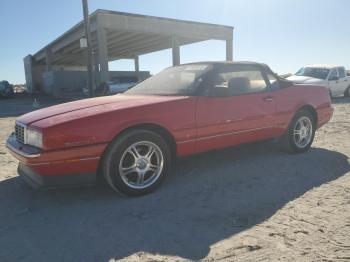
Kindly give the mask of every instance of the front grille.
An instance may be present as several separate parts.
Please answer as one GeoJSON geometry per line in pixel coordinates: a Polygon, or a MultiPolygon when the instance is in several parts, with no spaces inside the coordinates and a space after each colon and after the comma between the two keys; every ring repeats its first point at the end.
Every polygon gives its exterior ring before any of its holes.
{"type": "Polygon", "coordinates": [[[15,134],[17,141],[22,142],[20,143],[25,143],[25,129],[26,129],[24,125],[17,123],[16,122],[15,129],[15,134]]]}

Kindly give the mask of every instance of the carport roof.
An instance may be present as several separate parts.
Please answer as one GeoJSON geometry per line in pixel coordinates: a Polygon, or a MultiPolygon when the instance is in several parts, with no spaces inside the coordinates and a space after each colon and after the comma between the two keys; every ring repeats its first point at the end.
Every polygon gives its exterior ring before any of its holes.
{"type": "MultiPolygon", "coordinates": [[[[134,58],[140,55],[171,48],[174,36],[176,36],[179,46],[213,39],[218,40],[232,40],[233,31],[233,27],[214,24],[196,22],[142,15],[111,11],[103,10],[99,9],[92,13],[90,17],[92,44],[93,50],[98,53],[100,40],[98,36],[99,30],[106,30],[106,42],[108,53],[108,61],[126,58],[134,58]]],[[[80,39],[84,37],[84,23],[82,21],[76,25],[52,42],[33,55],[35,61],[41,64],[45,64],[45,59],[50,55],[50,63],[60,65],[86,65],[86,57],[84,49],[80,49],[80,39]]]]}

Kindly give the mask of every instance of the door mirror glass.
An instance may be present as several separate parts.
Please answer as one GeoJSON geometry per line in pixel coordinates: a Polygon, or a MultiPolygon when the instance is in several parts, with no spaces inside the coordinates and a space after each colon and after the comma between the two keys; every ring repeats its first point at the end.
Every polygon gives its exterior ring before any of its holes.
{"type": "Polygon", "coordinates": [[[283,79],[282,81],[281,79],[278,81],[280,88],[286,88],[288,87],[293,86],[293,82],[288,80],[283,79]]]}

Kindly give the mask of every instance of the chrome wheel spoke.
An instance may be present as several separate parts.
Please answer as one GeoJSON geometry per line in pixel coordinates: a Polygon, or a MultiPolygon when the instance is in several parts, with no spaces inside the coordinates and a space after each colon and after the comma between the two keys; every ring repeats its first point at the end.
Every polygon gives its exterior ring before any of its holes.
{"type": "Polygon", "coordinates": [[[124,176],[134,172],[136,172],[136,170],[135,166],[130,166],[132,167],[128,167],[122,168],[123,173],[121,174],[124,176]]]}
{"type": "Polygon", "coordinates": [[[136,147],[134,146],[132,147],[127,151],[134,157],[135,161],[136,160],[140,157],[140,155],[136,147]]]}
{"type": "Polygon", "coordinates": [[[156,172],[158,168],[158,165],[156,165],[150,164],[149,167],[149,171],[156,172]]]}
{"type": "Polygon", "coordinates": [[[299,130],[294,130],[294,135],[299,135],[300,136],[301,135],[301,131],[299,130]]]}
{"type": "Polygon", "coordinates": [[[150,146],[148,151],[146,155],[144,156],[150,161],[152,157],[155,152],[156,151],[154,147],[150,146]]]}
{"type": "Polygon", "coordinates": [[[310,133],[310,128],[306,128],[305,135],[305,137],[309,137],[310,133]]]}
{"type": "Polygon", "coordinates": [[[144,183],[144,179],[145,173],[143,172],[138,172],[136,184],[138,185],[142,185],[144,183]]]}
{"type": "Polygon", "coordinates": [[[299,143],[303,140],[302,139],[301,135],[298,135],[297,138],[297,143],[299,143]]]}

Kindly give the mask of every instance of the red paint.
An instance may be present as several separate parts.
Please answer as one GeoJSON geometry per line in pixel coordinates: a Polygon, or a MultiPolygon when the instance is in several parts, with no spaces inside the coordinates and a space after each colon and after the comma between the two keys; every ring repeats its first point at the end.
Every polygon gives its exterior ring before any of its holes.
{"type": "Polygon", "coordinates": [[[299,85],[269,92],[220,98],[204,97],[152,96],[137,96],[121,95],[83,100],[59,105],[36,111],[20,117],[18,121],[38,130],[42,131],[44,139],[42,155],[36,158],[25,158],[12,152],[19,160],[41,175],[67,175],[77,173],[96,172],[100,160],[107,145],[121,132],[127,128],[142,124],[152,124],[160,126],[167,130],[175,138],[177,155],[181,156],[263,139],[277,137],[284,133],[296,111],[306,105],[314,108],[317,113],[318,127],[330,120],[333,110],[330,103],[328,91],[323,87],[299,85]]]}

